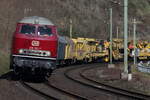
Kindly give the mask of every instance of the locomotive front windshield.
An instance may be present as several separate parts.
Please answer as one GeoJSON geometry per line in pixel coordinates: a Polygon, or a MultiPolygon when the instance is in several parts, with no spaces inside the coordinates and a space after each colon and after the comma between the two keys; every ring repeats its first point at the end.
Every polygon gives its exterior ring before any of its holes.
{"type": "Polygon", "coordinates": [[[51,28],[50,28],[46,26],[39,26],[38,29],[38,35],[45,36],[52,36],[52,32],[51,28]]]}
{"type": "Polygon", "coordinates": [[[36,32],[37,32],[37,34],[38,36],[52,36],[53,34],[52,34],[52,29],[49,27],[45,25],[44,26],[38,26],[37,28],[36,26],[33,25],[25,24],[21,26],[20,32],[21,34],[36,34],[36,32]],[[37,30],[37,31],[36,31],[37,30]]]}
{"type": "Polygon", "coordinates": [[[22,25],[20,32],[20,33],[25,34],[31,34],[35,33],[35,26],[27,24],[26,25],[22,25]]]}

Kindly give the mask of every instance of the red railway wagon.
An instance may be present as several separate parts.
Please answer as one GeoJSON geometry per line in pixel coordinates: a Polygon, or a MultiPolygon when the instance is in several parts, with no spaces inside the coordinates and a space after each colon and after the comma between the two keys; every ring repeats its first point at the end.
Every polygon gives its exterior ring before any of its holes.
{"type": "Polygon", "coordinates": [[[48,73],[56,67],[56,61],[60,59],[64,59],[65,50],[64,50],[66,42],[64,38],[59,36],[57,33],[57,29],[55,25],[49,20],[46,18],[35,16],[31,16],[33,17],[26,17],[21,20],[17,23],[16,30],[14,33],[12,45],[11,60],[10,69],[13,69],[16,74],[17,74],[30,71],[32,72],[41,73],[41,72],[48,73]]]}

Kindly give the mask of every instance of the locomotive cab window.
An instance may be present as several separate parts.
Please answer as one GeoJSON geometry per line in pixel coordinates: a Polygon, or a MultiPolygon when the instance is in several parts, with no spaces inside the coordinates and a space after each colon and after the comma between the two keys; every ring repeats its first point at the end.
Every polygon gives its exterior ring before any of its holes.
{"type": "Polygon", "coordinates": [[[51,28],[50,28],[46,26],[39,26],[38,29],[38,35],[45,36],[52,36],[52,32],[51,28]]]}
{"type": "Polygon", "coordinates": [[[35,26],[34,26],[27,24],[26,25],[22,25],[20,32],[20,33],[25,34],[31,34],[35,33],[35,26]]]}

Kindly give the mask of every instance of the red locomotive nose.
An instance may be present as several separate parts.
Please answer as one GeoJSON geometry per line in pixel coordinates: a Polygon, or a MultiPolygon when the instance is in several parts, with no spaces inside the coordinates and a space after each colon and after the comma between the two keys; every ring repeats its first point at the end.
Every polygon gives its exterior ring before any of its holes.
{"type": "Polygon", "coordinates": [[[17,25],[16,30],[14,33],[12,48],[11,62],[10,67],[12,70],[13,68],[15,72],[22,72],[19,70],[23,70],[28,69],[32,71],[33,71],[36,69],[41,70],[43,69],[49,71],[55,68],[56,66],[57,51],[58,43],[58,37],[56,28],[53,23],[49,20],[45,18],[41,17],[34,16],[32,17],[26,17],[19,21],[17,25]]]}
{"type": "Polygon", "coordinates": [[[40,20],[31,21],[31,19],[24,19],[18,23],[17,26],[16,30],[14,34],[13,45],[12,50],[12,54],[23,55],[30,55],[41,56],[45,56],[49,57],[56,58],[57,54],[57,43],[58,37],[56,31],[56,27],[50,22],[44,19],[40,20]],[[45,24],[47,25],[44,25],[45,24]]]}

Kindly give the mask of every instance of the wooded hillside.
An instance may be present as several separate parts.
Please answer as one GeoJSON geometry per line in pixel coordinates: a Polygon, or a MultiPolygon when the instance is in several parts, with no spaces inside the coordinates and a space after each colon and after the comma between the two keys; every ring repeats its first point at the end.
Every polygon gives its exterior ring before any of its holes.
{"type": "MultiPolygon", "coordinates": [[[[9,52],[10,48],[11,40],[13,32],[15,29],[16,22],[22,18],[26,16],[41,16],[49,18],[53,23],[57,25],[59,29],[59,33],[62,35],[69,35],[69,19],[73,19],[73,36],[75,37],[79,36],[88,37],[92,37],[96,38],[107,39],[109,36],[109,8],[112,7],[113,9],[113,35],[115,38],[116,34],[116,27],[120,28],[119,29],[119,34],[121,38],[123,34],[123,0],[1,0],[0,5],[0,44],[0,48],[9,48],[7,49],[9,52]]],[[[137,29],[138,35],[139,37],[143,36],[144,37],[148,35],[150,31],[149,29],[150,21],[150,1],[148,0],[129,0],[129,32],[132,37],[132,23],[131,23],[133,18],[137,18],[137,20],[141,22],[138,26],[138,31],[137,29]]]]}

